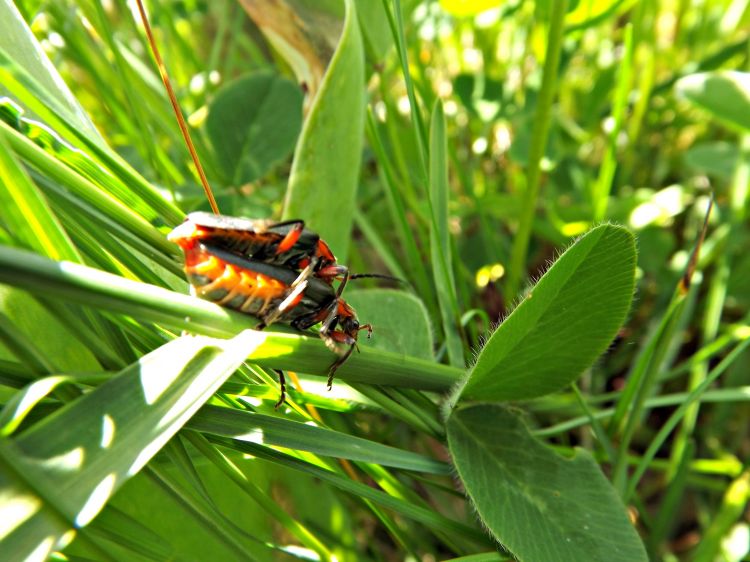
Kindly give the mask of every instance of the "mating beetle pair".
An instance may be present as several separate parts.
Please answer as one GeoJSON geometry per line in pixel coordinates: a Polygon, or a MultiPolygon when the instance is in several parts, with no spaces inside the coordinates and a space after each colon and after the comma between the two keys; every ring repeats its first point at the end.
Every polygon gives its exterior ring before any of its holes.
{"type": "Polygon", "coordinates": [[[340,356],[329,368],[328,385],[330,389],[335,371],[353,353],[359,330],[368,329],[368,337],[372,330],[370,324],[360,325],[353,308],[340,297],[350,276],[347,268],[338,264],[328,245],[316,233],[304,228],[304,222],[297,220],[277,223],[202,213],[191,213],[184,222],[170,233],[168,238],[184,250],[186,277],[195,295],[225,307],[255,316],[261,320],[260,329],[275,322],[283,322],[302,332],[321,322],[320,336],[329,348],[340,356]],[[342,353],[337,344],[347,345],[348,349],[342,353]],[[335,290],[333,284],[337,278],[340,282],[335,290]]]}

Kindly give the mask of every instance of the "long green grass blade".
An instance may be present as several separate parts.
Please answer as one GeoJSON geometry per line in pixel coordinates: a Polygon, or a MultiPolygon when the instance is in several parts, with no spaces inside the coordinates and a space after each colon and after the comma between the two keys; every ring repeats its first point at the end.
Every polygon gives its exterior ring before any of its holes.
{"type": "Polygon", "coordinates": [[[323,81],[306,118],[297,147],[291,172],[283,214],[283,219],[301,218],[328,243],[341,261],[345,262],[349,251],[354,212],[354,204],[359,175],[365,115],[364,54],[361,35],[357,21],[355,1],[346,0],[346,17],[337,49],[332,58],[323,81]]]}
{"type": "MultiPolygon", "coordinates": [[[[14,284],[34,293],[67,298],[83,304],[125,314],[143,321],[160,323],[177,330],[186,330],[207,335],[228,337],[258,324],[256,319],[198,299],[142,283],[134,282],[90,268],[65,262],[58,263],[16,249],[0,247],[0,282],[14,284]]],[[[428,361],[387,352],[362,348],[361,353],[355,353],[336,373],[343,380],[444,391],[451,387],[459,379],[460,371],[428,361]]],[[[258,332],[259,345],[247,353],[250,361],[274,368],[322,374],[327,372],[335,357],[319,339],[279,332],[258,332]]]]}
{"type": "Polygon", "coordinates": [[[72,402],[12,440],[4,439],[0,445],[0,475],[10,503],[24,507],[2,537],[4,551],[13,559],[24,558],[34,552],[39,556],[48,556],[72,529],[84,526],[91,521],[116,490],[143,467],[146,463],[236,369],[257,342],[257,337],[251,332],[245,332],[231,341],[185,338],[172,342],[147,356],[92,392],[72,402]]]}
{"type": "Polygon", "coordinates": [[[458,307],[455,278],[449,264],[453,264],[449,226],[448,206],[449,200],[448,169],[446,126],[442,103],[438,101],[433,110],[430,129],[429,159],[430,198],[432,213],[432,223],[430,231],[430,250],[432,261],[433,277],[442,318],[442,323],[450,365],[462,368],[465,364],[460,322],[461,313],[458,307]]]}
{"type": "Polygon", "coordinates": [[[374,442],[323,428],[274,417],[211,406],[206,406],[189,422],[188,427],[203,432],[239,440],[279,446],[292,449],[309,451],[321,455],[373,463],[404,469],[435,474],[449,474],[448,465],[408,451],[403,451],[374,442]]]}

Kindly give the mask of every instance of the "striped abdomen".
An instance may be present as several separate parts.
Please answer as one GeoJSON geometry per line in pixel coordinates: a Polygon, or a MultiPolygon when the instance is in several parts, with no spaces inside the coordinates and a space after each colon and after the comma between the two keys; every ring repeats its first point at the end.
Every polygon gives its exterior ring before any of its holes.
{"type": "Polygon", "coordinates": [[[290,289],[287,283],[260,272],[254,271],[226,261],[216,256],[198,243],[192,248],[185,250],[185,269],[187,278],[196,296],[235,310],[262,318],[271,310],[276,307],[289,295],[290,289]]]}

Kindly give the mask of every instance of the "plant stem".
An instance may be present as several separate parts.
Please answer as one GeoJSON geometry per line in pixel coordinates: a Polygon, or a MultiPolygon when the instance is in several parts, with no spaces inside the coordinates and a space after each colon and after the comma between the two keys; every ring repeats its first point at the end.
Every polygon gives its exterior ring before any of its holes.
{"type": "Polygon", "coordinates": [[[504,297],[507,306],[515,299],[526,270],[525,265],[528,246],[540,189],[541,172],[540,165],[547,143],[551,118],[551,109],[556,90],[557,76],[563,39],[564,19],[568,5],[568,0],[560,0],[552,3],[552,9],[541,89],[534,119],[532,137],[527,174],[527,183],[523,198],[522,211],[517,232],[514,239],[504,297]]]}

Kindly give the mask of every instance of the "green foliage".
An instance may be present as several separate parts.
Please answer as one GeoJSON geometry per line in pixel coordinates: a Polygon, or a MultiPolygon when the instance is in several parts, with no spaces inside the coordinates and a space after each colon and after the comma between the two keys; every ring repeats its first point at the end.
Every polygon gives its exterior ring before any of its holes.
{"type": "Polygon", "coordinates": [[[346,299],[355,309],[359,317],[364,318],[375,327],[373,337],[360,340],[360,347],[369,347],[389,352],[396,352],[408,356],[432,360],[433,356],[431,326],[423,302],[409,292],[385,289],[372,289],[368,290],[347,290],[346,299]]]}
{"type": "Polygon", "coordinates": [[[223,214],[304,219],[353,273],[382,273],[403,280],[352,279],[342,296],[373,329],[336,373],[332,391],[326,389],[327,370],[337,356],[312,330],[303,334],[278,323],[258,332],[257,319],[187,295],[181,251],[164,236],[191,210],[207,206],[137,20],[126,2],[0,2],[0,339],[0,552],[16,559],[29,555],[87,560],[423,560],[740,560],[746,557],[748,479],[746,467],[750,329],[748,54],[748,8],[741,2],[490,2],[391,0],[283,0],[272,2],[147,2],[155,35],[223,214]],[[279,369],[285,373],[288,400],[277,411],[279,369]]]}
{"type": "Polygon", "coordinates": [[[627,518],[622,503],[592,457],[585,451],[577,451],[572,459],[564,459],[535,440],[517,416],[500,406],[482,405],[457,409],[447,421],[448,442],[459,476],[484,523],[501,544],[521,560],[557,560],[561,562],[585,560],[634,562],[648,560],[640,539],[627,518]]]}
{"type": "Polygon", "coordinates": [[[675,88],[678,94],[708,111],[716,118],[730,126],[745,132],[750,131],[750,73],[742,72],[716,72],[693,74],[683,78],[675,84],[675,88]]]}
{"type": "Polygon", "coordinates": [[[347,13],[337,50],[332,57],[323,82],[310,107],[297,147],[289,181],[283,214],[284,219],[305,216],[306,224],[321,235],[342,260],[348,256],[355,198],[358,182],[364,124],[365,97],[364,86],[364,51],[360,29],[357,23],[354,0],[346,0],[347,13]]]}
{"type": "Polygon", "coordinates": [[[503,401],[533,398],[556,391],[577,379],[610,344],[627,315],[633,294],[636,256],[634,237],[623,227],[604,225],[594,229],[581,238],[558,259],[535,285],[526,292],[523,300],[487,341],[465,383],[454,400],[480,400],[503,401]]]}
{"type": "Polygon", "coordinates": [[[223,86],[209,104],[206,128],[215,152],[215,158],[220,165],[227,185],[239,186],[263,177],[273,165],[289,156],[300,130],[302,118],[302,93],[292,81],[276,74],[264,72],[245,76],[223,86]]]}
{"type": "MultiPolygon", "coordinates": [[[[14,528],[3,539],[3,551],[12,559],[26,558],[34,552],[37,557],[46,557],[70,530],[88,524],[125,480],[139,471],[150,459],[241,363],[258,336],[247,330],[233,340],[177,339],[148,355],[87,395],[61,408],[2,448],[3,464],[14,468],[3,472],[1,485],[5,491],[4,502],[40,507],[23,512],[23,525],[14,528]]],[[[24,414],[15,407],[16,416],[24,414]]],[[[26,393],[36,388],[32,385],[26,393]]]]}

